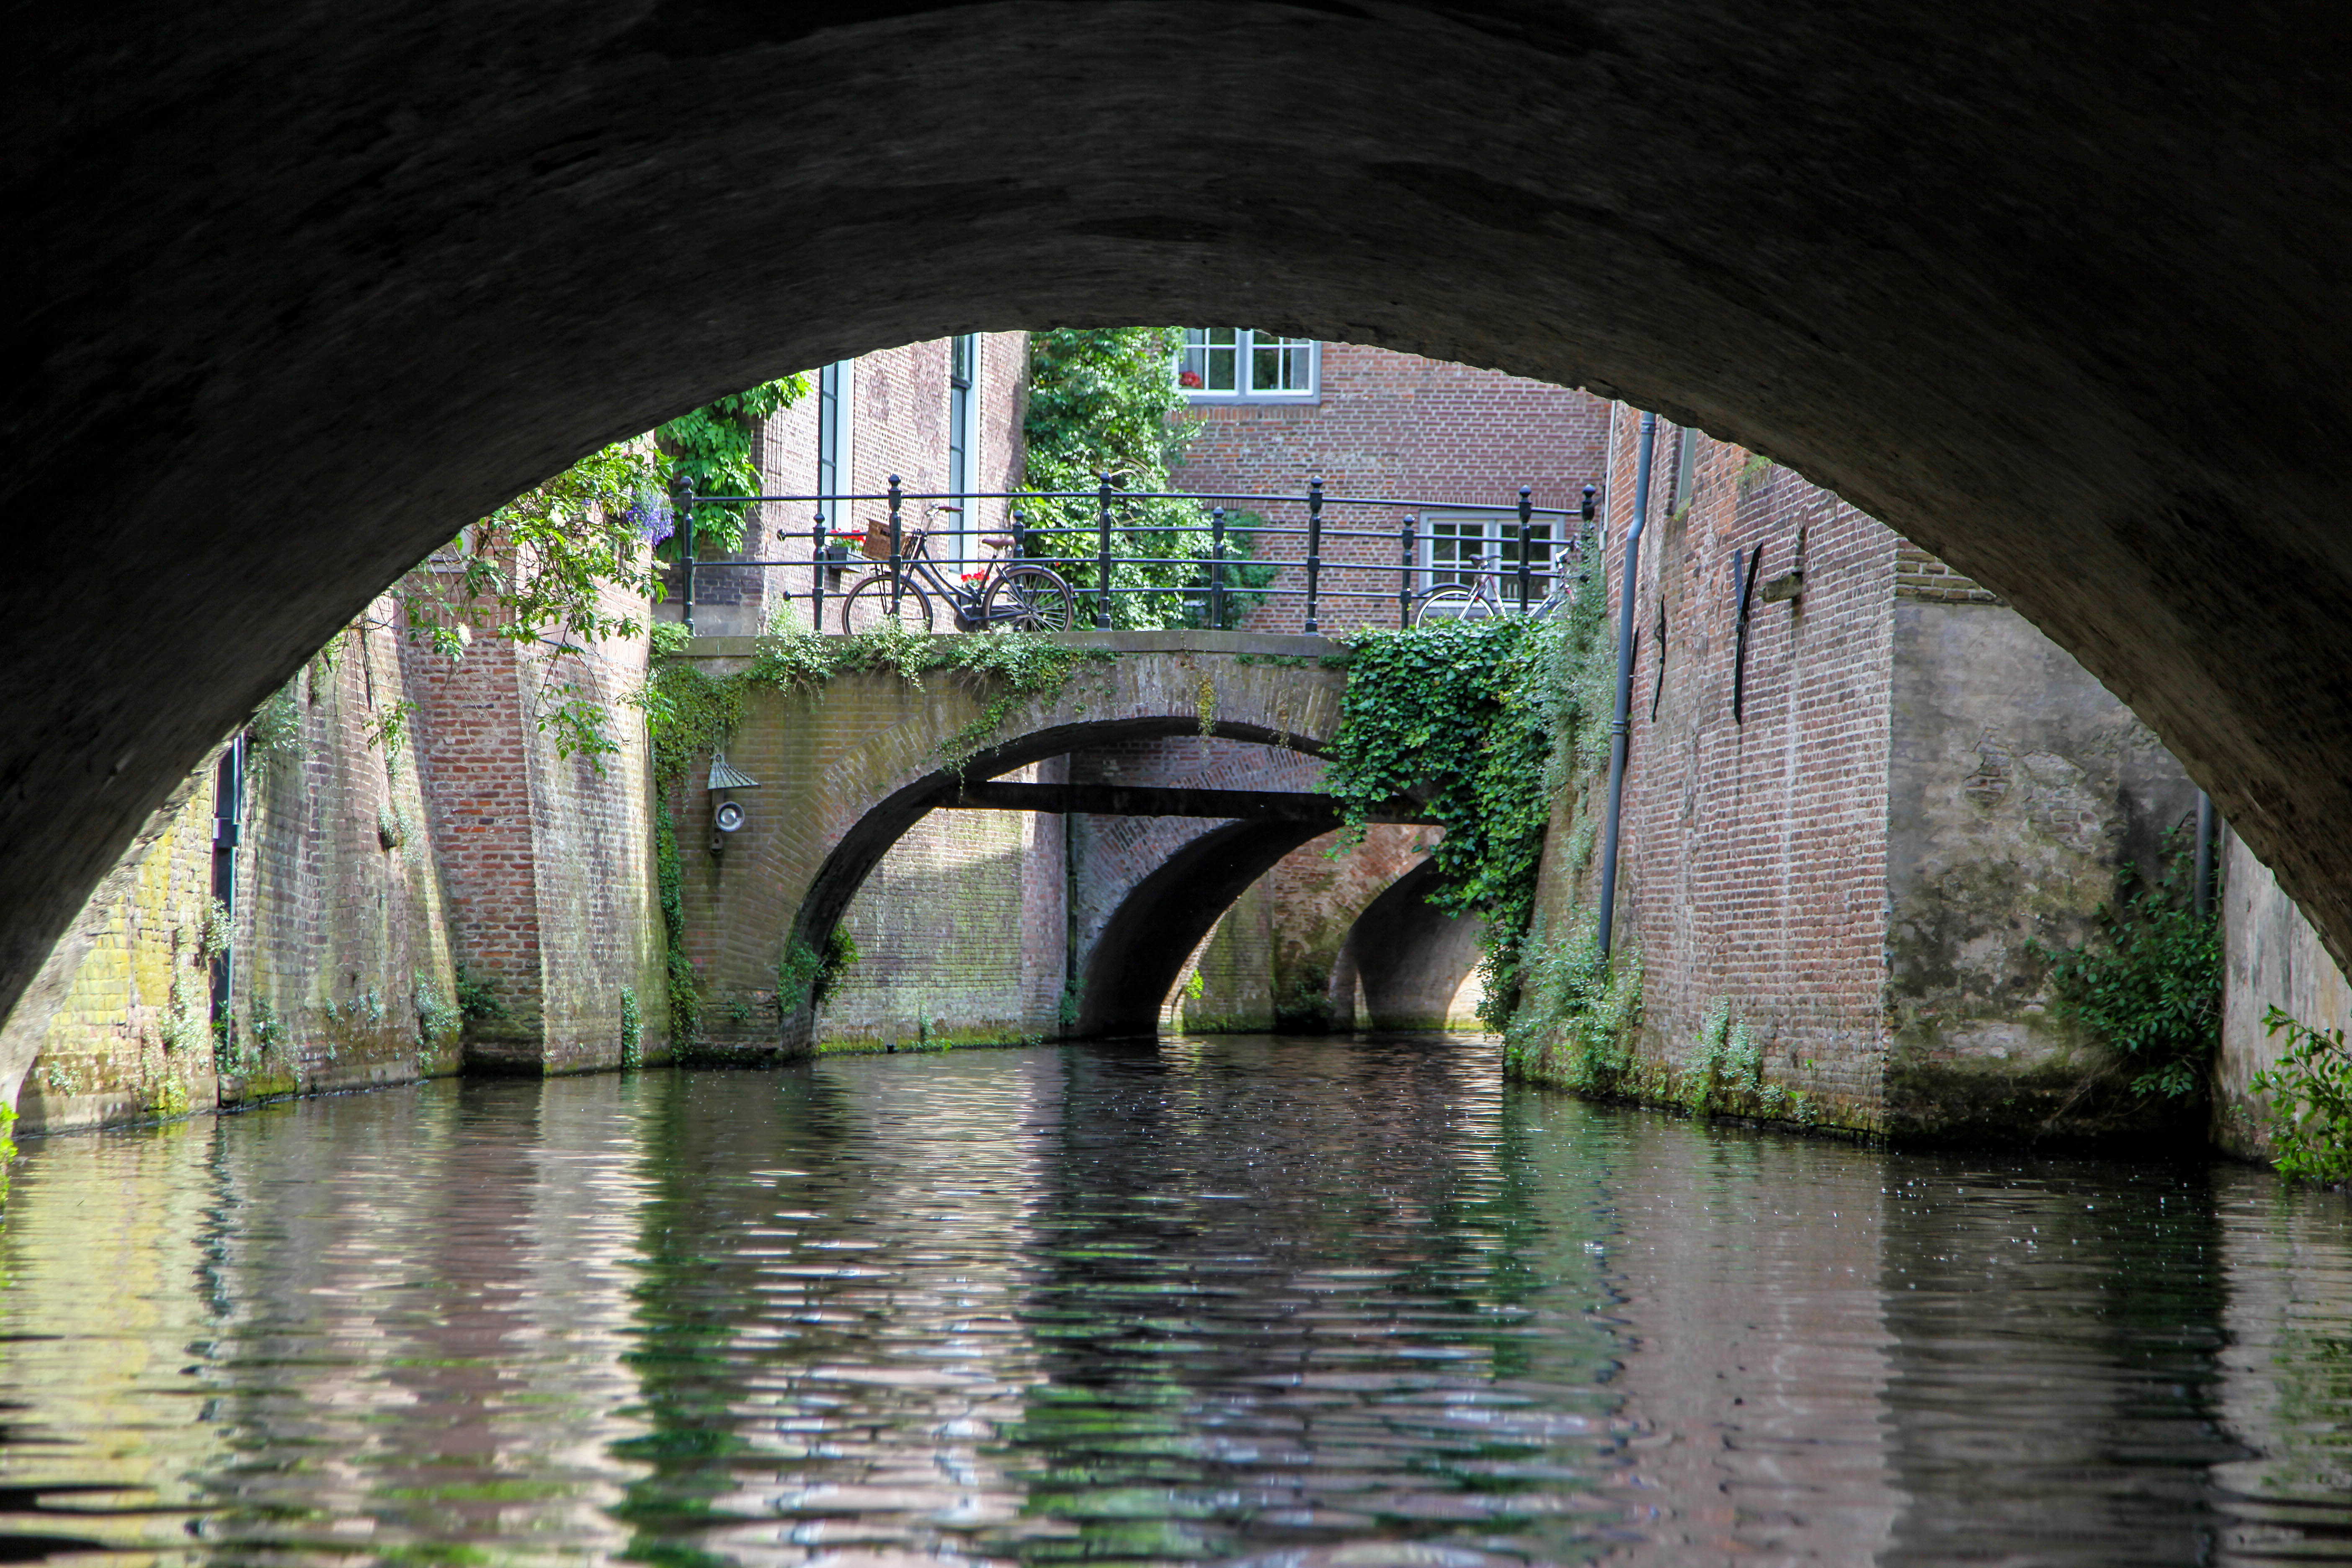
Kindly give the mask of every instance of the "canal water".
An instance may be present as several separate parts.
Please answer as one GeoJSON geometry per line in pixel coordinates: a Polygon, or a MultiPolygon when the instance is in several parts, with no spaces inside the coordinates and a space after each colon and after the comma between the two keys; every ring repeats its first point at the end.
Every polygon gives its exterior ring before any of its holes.
{"type": "Polygon", "coordinates": [[[1139,1046],[829,1059],[809,1069],[448,1084],[316,1100],[164,1128],[37,1142],[19,1166],[0,1245],[0,1562],[100,1550],[70,1562],[769,1564],[1246,1563],[1256,1568],[1485,1568],[1548,1562],[2103,1564],[2344,1560],[2352,1556],[2352,1217],[2346,1202],[2203,1160],[2161,1169],[1996,1155],[1906,1156],[1606,1108],[1500,1083],[1489,1045],[1225,1037],[1139,1046]]]}

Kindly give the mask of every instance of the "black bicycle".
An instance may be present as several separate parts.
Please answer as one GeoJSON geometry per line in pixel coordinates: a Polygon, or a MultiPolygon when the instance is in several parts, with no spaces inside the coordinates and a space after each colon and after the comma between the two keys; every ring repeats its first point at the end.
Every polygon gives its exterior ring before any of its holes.
{"type": "MultiPolygon", "coordinates": [[[[1047,632],[1069,630],[1076,621],[1076,597],[1066,580],[1044,564],[1000,556],[1017,542],[1012,534],[982,535],[980,542],[999,556],[984,568],[951,582],[928,555],[928,531],[918,529],[901,534],[902,569],[895,590],[896,612],[904,626],[929,633],[934,626],[933,594],[950,607],[956,631],[1006,629],[1047,632]]],[[[855,629],[861,604],[872,619],[888,618],[894,612],[894,588],[887,564],[870,570],[847,590],[843,601],[841,623],[845,634],[855,629]]],[[[889,552],[887,526],[870,522],[863,538],[862,554],[887,564],[889,552]]]]}

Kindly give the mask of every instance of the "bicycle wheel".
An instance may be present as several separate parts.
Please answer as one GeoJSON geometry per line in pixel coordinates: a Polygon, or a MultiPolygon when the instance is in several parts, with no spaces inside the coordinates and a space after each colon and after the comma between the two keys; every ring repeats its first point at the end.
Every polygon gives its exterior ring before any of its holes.
{"type": "MultiPolygon", "coordinates": [[[[841,624],[845,633],[859,631],[861,616],[868,627],[887,625],[891,608],[891,584],[887,573],[866,575],[850,589],[843,600],[841,624]]],[[[908,629],[929,633],[932,627],[933,616],[930,599],[916,583],[903,580],[899,597],[901,624],[908,629]]]]}
{"type": "Polygon", "coordinates": [[[1415,626],[1439,622],[1486,619],[1493,614],[1493,605],[1477,597],[1466,587],[1453,585],[1434,590],[1423,597],[1415,610],[1414,622],[1415,626]]]}
{"type": "Polygon", "coordinates": [[[1006,628],[1024,631],[1055,632],[1068,630],[1075,623],[1075,597],[1067,583],[1055,573],[1042,565],[1025,564],[1006,568],[991,587],[983,614],[988,629],[1006,628]]]}

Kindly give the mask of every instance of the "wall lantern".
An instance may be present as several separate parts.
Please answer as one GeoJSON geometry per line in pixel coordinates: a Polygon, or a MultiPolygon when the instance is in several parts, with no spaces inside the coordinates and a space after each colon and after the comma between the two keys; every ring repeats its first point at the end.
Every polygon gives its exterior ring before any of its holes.
{"type": "Polygon", "coordinates": [[[707,786],[713,799],[712,829],[709,851],[715,856],[723,852],[728,837],[743,829],[749,817],[743,804],[730,797],[732,791],[760,787],[759,782],[729,764],[721,753],[714,753],[707,786]]]}

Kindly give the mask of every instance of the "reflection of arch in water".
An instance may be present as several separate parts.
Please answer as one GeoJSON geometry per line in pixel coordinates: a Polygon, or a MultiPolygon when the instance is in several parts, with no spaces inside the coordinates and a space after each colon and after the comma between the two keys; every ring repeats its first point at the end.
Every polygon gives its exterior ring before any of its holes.
{"type": "Polygon", "coordinates": [[[1448,914],[1426,901],[1434,879],[1433,866],[1426,860],[1400,878],[1368,906],[1350,929],[1333,973],[1334,1001],[1352,1015],[1352,1027],[1368,1031],[1479,1028],[1476,1007],[1484,994],[1478,973],[1484,922],[1476,914],[1448,914]]]}

